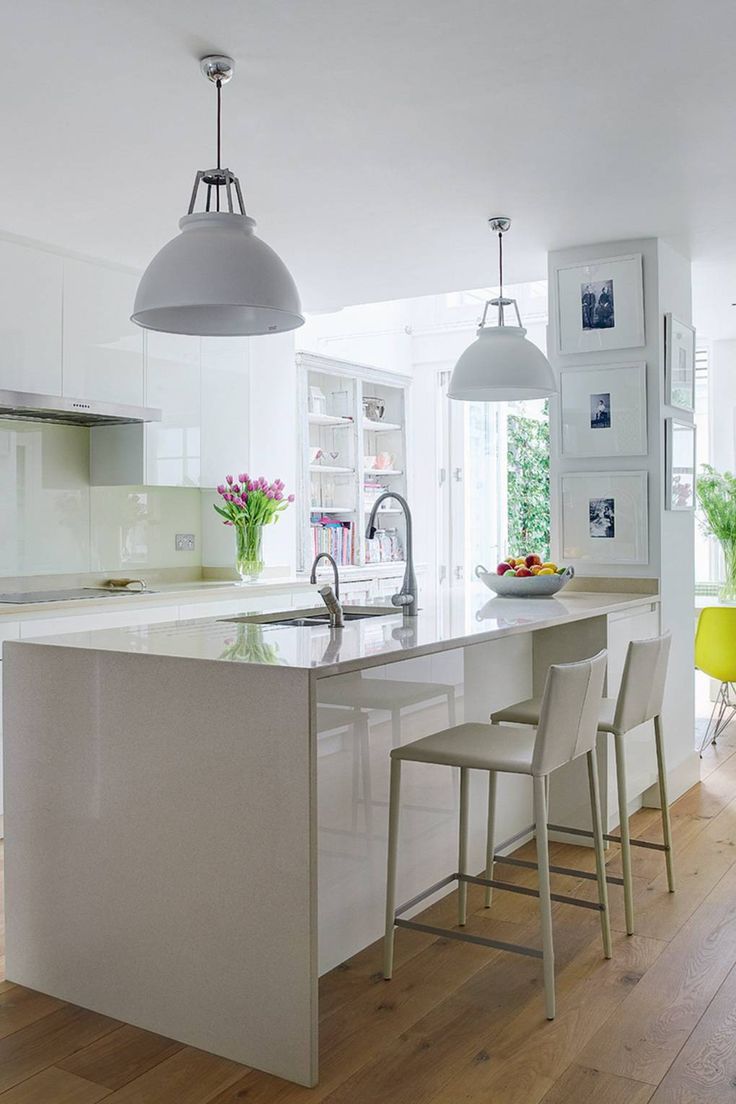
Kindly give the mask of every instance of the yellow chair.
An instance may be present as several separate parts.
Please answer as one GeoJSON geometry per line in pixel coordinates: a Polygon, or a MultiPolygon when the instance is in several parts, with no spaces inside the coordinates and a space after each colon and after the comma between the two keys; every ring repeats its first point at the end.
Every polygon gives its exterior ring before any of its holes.
{"type": "Polygon", "coordinates": [[[699,751],[701,757],[708,742],[714,744],[736,713],[736,702],[730,698],[730,689],[736,690],[736,613],[735,606],[715,606],[703,608],[699,617],[695,641],[695,667],[721,684],[699,751]]]}

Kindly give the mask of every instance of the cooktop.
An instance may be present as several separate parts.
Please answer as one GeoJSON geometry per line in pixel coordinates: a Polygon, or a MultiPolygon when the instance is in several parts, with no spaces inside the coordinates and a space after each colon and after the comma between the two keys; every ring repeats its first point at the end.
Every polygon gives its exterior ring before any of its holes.
{"type": "Polygon", "coordinates": [[[57,590],[0,594],[0,603],[17,604],[27,604],[97,598],[109,596],[128,595],[143,593],[149,594],[154,592],[146,590],[145,592],[131,590],[124,588],[115,589],[107,588],[91,588],[77,588],[62,590],[57,590]]]}

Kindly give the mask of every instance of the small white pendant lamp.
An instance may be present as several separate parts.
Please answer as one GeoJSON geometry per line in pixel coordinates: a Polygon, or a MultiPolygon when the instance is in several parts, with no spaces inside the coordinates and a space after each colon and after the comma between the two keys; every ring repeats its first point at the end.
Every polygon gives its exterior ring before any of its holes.
{"type": "Polygon", "coordinates": [[[526,330],[522,324],[516,300],[503,297],[503,234],[510,228],[510,218],[495,217],[488,220],[491,230],[498,233],[499,253],[499,297],[486,302],[476,339],[462,354],[455,365],[448,389],[449,399],[486,402],[545,398],[558,391],[552,368],[544,354],[526,338],[526,330]],[[518,325],[510,326],[504,324],[504,307],[514,306],[518,325]],[[489,307],[498,307],[498,326],[485,326],[489,307]]]}
{"type": "Polygon", "coordinates": [[[201,70],[217,87],[217,168],[197,172],[188,212],[179,222],[181,232],[157,253],[142,276],[135,299],[132,320],[145,329],[201,336],[251,336],[289,331],[304,324],[298,292],[292,276],[279,256],[254,234],[255,221],[246,214],[240,184],[230,169],[221,167],[221,87],[232,78],[234,63],[230,57],[214,55],[201,58],[201,70]],[[194,213],[201,184],[206,185],[205,211],[194,213]],[[222,190],[228,209],[220,211],[222,190]],[[233,192],[240,211],[234,210],[233,192]]]}

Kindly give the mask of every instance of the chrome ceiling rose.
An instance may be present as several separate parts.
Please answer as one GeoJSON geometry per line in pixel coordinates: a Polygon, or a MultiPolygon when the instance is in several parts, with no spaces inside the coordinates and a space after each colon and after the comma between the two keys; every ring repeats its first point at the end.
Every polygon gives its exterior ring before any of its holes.
{"type": "Polygon", "coordinates": [[[208,80],[215,83],[219,80],[223,84],[229,83],[234,73],[234,61],[230,56],[215,54],[203,56],[200,60],[200,67],[202,72],[208,80]]]}
{"type": "Polygon", "coordinates": [[[217,88],[216,142],[217,166],[196,173],[187,214],[178,221],[181,233],[165,245],[152,260],[140,280],[131,319],[143,328],[164,332],[206,336],[253,336],[290,331],[305,323],[295,282],[279,255],[255,235],[255,220],[247,215],[240,182],[232,170],[221,164],[221,89],[233,77],[234,63],[230,56],[207,55],[200,60],[200,70],[217,88]],[[202,202],[203,209],[196,211],[198,202],[202,202]]]}

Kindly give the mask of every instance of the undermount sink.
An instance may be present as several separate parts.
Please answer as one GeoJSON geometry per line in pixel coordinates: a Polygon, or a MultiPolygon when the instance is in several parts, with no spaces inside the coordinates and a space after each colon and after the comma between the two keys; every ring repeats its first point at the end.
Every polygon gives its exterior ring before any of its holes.
{"type": "MultiPolygon", "coordinates": [[[[330,614],[325,610],[315,609],[313,610],[299,610],[267,614],[236,615],[222,620],[232,623],[246,623],[304,627],[330,625],[330,614]]],[[[398,610],[394,607],[349,607],[343,607],[343,616],[345,621],[353,621],[396,614],[398,610]]]]}

